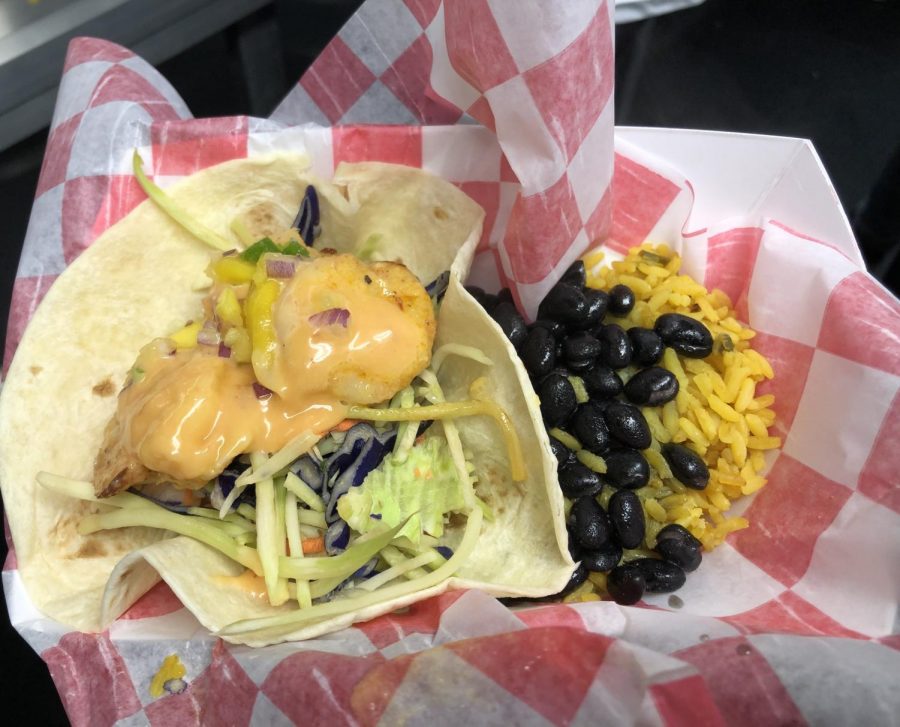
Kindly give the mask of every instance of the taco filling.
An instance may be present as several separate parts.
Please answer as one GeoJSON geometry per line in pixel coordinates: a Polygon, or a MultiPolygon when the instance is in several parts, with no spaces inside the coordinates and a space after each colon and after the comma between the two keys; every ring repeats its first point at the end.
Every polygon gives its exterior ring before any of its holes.
{"type": "Polygon", "coordinates": [[[237,456],[254,452],[276,452],[304,434],[313,442],[347,419],[348,406],[379,404],[409,385],[430,359],[436,324],[432,301],[418,280],[402,265],[383,262],[367,264],[348,254],[322,255],[314,252],[301,259],[264,254],[255,266],[248,266],[246,283],[223,280],[215,271],[227,257],[212,266],[215,283],[203,305],[207,317],[144,347],[136,359],[95,463],[94,481],[97,497],[105,497],[145,482],[170,482],[179,489],[198,490],[221,473],[237,456]]]}
{"type": "MultiPolygon", "coordinates": [[[[565,552],[561,502],[551,489],[552,458],[534,403],[526,394],[527,375],[497,329],[463,289],[459,278],[467,266],[458,245],[428,226],[444,224],[455,201],[418,171],[378,165],[378,185],[322,186],[303,181],[300,210],[290,225],[281,221],[270,189],[254,204],[235,204],[226,235],[199,222],[178,200],[148,182],[136,158],[136,176],[168,222],[218,250],[206,258],[203,292],[172,289],[164,292],[192,317],[141,343],[112,410],[99,426],[89,480],[64,477],[84,467],[44,462],[35,478],[46,490],[86,501],[73,518],[64,508],[54,510],[54,532],[75,523],[69,540],[82,542],[76,559],[105,534],[123,533],[111,542],[124,553],[103,590],[101,623],[107,623],[152,584],[154,568],[204,623],[228,638],[250,644],[306,637],[376,615],[452,586],[482,586],[500,595],[542,595],[560,590],[573,566],[565,552]],[[405,204],[407,216],[428,215],[414,233],[437,240],[434,253],[397,254],[404,229],[393,215],[380,224],[375,211],[405,204]],[[148,528],[187,537],[159,539],[142,534],[148,528]],[[426,287],[420,276],[442,271],[426,287]]],[[[108,305],[106,316],[135,317],[140,310],[108,305]]],[[[129,245],[116,238],[113,259],[127,258],[129,245]]],[[[294,174],[287,162],[278,161],[276,176],[294,174]]],[[[172,267],[183,286],[190,274],[172,267]]],[[[213,188],[225,186],[212,169],[213,188]]],[[[64,296],[59,306],[74,318],[64,296]]]]}

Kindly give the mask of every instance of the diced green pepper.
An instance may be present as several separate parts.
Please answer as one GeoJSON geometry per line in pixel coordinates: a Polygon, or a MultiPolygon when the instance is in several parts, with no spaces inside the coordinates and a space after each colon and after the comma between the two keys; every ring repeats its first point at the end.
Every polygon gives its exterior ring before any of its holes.
{"type": "Polygon", "coordinates": [[[265,237],[251,245],[240,253],[239,258],[255,264],[263,254],[270,252],[275,253],[281,252],[280,249],[270,238],[265,237]]]}

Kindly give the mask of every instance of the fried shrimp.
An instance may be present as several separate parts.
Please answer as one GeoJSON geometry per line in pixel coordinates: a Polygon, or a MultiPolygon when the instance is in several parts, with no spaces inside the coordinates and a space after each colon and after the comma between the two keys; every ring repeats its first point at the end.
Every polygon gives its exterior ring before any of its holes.
{"type": "Polygon", "coordinates": [[[299,268],[275,306],[275,334],[281,345],[275,355],[272,378],[257,370],[260,381],[275,391],[285,391],[296,378],[324,377],[320,385],[347,404],[369,404],[383,401],[407,385],[429,363],[436,325],[432,302],[422,285],[405,266],[391,262],[364,263],[349,254],[322,256],[299,268]],[[338,322],[326,324],[326,311],[338,312],[338,322]]]}

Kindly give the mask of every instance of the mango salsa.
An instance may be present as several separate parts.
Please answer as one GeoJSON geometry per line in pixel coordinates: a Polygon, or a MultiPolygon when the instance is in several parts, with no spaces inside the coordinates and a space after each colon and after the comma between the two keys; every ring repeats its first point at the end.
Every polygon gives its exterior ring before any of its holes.
{"type": "Polygon", "coordinates": [[[281,291],[281,286],[276,280],[268,279],[258,285],[255,285],[244,304],[245,319],[250,335],[252,346],[251,362],[258,377],[261,372],[271,368],[274,353],[277,347],[277,342],[274,328],[273,313],[274,305],[281,291]]]}
{"type": "Polygon", "coordinates": [[[256,271],[256,265],[252,263],[235,256],[227,256],[220,259],[212,265],[211,274],[217,280],[226,283],[235,285],[250,282],[253,278],[256,271]]]}
{"type": "Polygon", "coordinates": [[[231,358],[238,363],[249,363],[251,360],[252,348],[249,334],[245,328],[241,327],[236,327],[228,330],[224,337],[224,342],[231,350],[231,358]]]}
{"type": "Polygon", "coordinates": [[[243,320],[241,308],[233,289],[229,287],[222,290],[218,297],[215,307],[216,316],[222,321],[228,325],[234,327],[239,327],[243,326],[243,320]]]}
{"type": "Polygon", "coordinates": [[[197,347],[197,338],[202,326],[198,321],[187,325],[168,336],[175,344],[178,349],[185,349],[197,347]]]}

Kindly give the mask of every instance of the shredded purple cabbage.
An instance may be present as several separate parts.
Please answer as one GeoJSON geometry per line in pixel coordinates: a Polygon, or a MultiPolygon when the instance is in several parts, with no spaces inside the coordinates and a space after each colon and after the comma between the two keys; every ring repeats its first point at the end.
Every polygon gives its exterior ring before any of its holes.
{"type": "Polygon", "coordinates": [[[297,477],[318,494],[322,494],[323,488],[323,473],[322,466],[318,463],[309,455],[305,455],[290,465],[290,471],[294,473],[297,477]]]}
{"type": "Polygon", "coordinates": [[[444,272],[426,286],[426,291],[430,297],[434,299],[436,302],[440,302],[444,295],[449,285],[450,275],[450,270],[444,272]]]}
{"type": "Polygon", "coordinates": [[[297,216],[291,226],[298,230],[302,239],[307,246],[312,246],[316,236],[318,236],[320,229],[320,214],[318,197],[314,186],[310,185],[306,188],[297,216]]]}
{"type": "Polygon", "coordinates": [[[378,557],[374,557],[362,566],[349,577],[352,579],[366,579],[374,575],[378,561],[378,557]]]}
{"type": "Polygon", "coordinates": [[[345,550],[349,543],[350,533],[350,527],[342,520],[337,520],[330,525],[325,533],[324,540],[325,550],[328,555],[335,555],[345,550]]]}
{"type": "Polygon", "coordinates": [[[341,448],[333,456],[327,471],[327,480],[329,488],[325,517],[326,522],[330,524],[338,520],[337,501],[353,487],[361,485],[367,475],[381,464],[384,458],[392,449],[397,433],[396,426],[380,434],[371,425],[360,423],[349,429],[341,448]],[[346,448],[347,452],[356,453],[349,457],[341,453],[346,448]],[[338,477],[333,478],[336,472],[338,477]]]}

